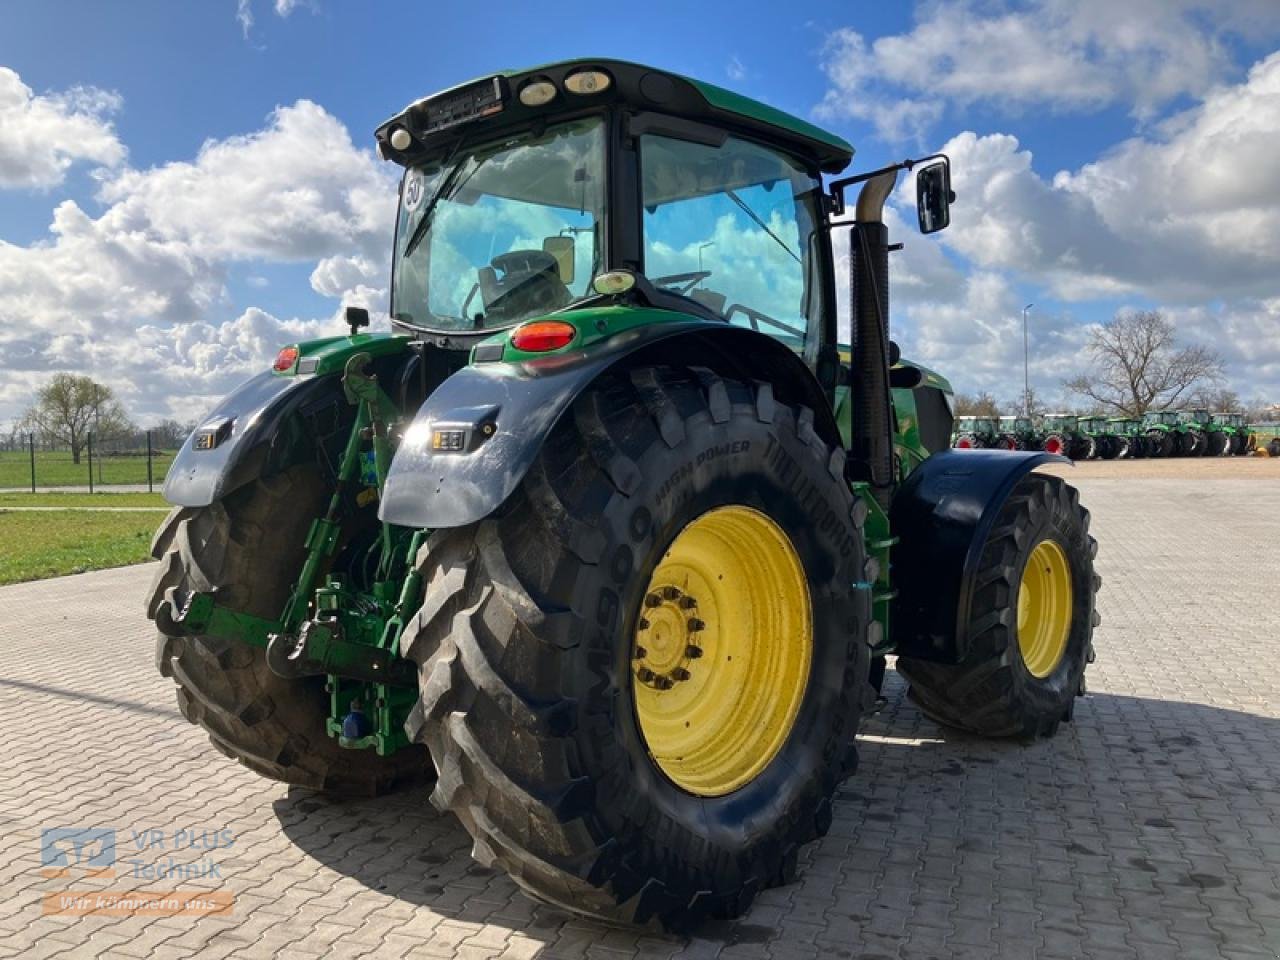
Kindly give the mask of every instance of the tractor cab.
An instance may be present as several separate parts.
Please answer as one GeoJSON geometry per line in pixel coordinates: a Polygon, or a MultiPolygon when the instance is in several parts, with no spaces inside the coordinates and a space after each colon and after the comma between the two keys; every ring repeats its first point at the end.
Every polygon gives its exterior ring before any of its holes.
{"type": "Polygon", "coordinates": [[[1211,421],[1210,412],[1206,409],[1198,408],[1191,410],[1182,412],[1181,417],[1181,422],[1191,425],[1208,425],[1211,421]]]}
{"type": "Polygon", "coordinates": [[[1147,427],[1171,427],[1176,426],[1181,422],[1179,412],[1165,410],[1163,411],[1149,411],[1144,414],[1142,424],[1147,427]]]}
{"type": "Polygon", "coordinates": [[[1216,413],[1212,415],[1212,422],[1220,426],[1236,428],[1242,428],[1244,425],[1244,418],[1242,414],[1236,413],[1216,413]]]}

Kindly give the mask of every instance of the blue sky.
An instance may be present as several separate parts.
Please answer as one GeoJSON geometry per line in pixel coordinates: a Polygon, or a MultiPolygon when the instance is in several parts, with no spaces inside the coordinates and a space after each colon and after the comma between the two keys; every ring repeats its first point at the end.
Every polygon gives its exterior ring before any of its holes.
{"type": "Polygon", "coordinates": [[[593,54],[637,60],[718,82],[830,127],[856,143],[860,167],[951,144],[959,195],[953,229],[936,240],[903,235],[909,246],[896,264],[894,322],[907,349],[951,374],[959,388],[1015,396],[1021,381],[1021,305],[1032,301],[1034,379],[1041,393],[1057,398],[1062,378],[1078,371],[1087,325],[1126,307],[1159,306],[1175,318],[1185,339],[1214,343],[1227,356],[1232,388],[1280,401],[1280,160],[1260,145],[1280,139],[1280,11],[1271,0],[1076,0],[939,0],[927,3],[812,3],[796,9],[772,2],[645,3],[643,14],[565,4],[366,3],[284,0],[51,2],[10,9],[0,40],[0,158],[0,423],[21,413],[34,387],[53,370],[80,365],[119,388],[139,420],[192,416],[292,337],[331,330],[342,302],[385,303],[385,264],[395,212],[390,169],[370,155],[372,128],[413,98],[496,69],[593,54]]]}

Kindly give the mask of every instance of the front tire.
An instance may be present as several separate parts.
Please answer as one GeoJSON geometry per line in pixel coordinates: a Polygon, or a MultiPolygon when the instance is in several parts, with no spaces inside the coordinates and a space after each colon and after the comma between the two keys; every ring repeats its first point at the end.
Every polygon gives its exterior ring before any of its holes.
{"type": "MultiPolygon", "coordinates": [[[[423,608],[407,628],[402,652],[420,665],[421,699],[409,722],[411,735],[428,744],[439,771],[433,803],[456,814],[474,840],[473,856],[503,869],[532,897],[614,922],[683,925],[745,911],[760,890],[793,875],[799,846],[826,833],[836,784],[854,767],[853,740],[862,708],[874,695],[868,686],[870,591],[848,586],[868,580],[860,525],[865,512],[844,479],[844,453],[816,436],[811,411],[777,402],[769,385],[726,382],[711,372],[646,368],[607,376],[583,395],[555,429],[519,489],[494,515],[470,527],[436,532],[419,559],[426,586],[423,608]],[[665,740],[650,723],[654,697],[694,695],[701,670],[729,670],[730,640],[715,624],[765,606],[785,620],[787,610],[706,581],[717,568],[730,578],[769,559],[752,540],[766,527],[785,538],[802,568],[799,581],[810,602],[809,660],[792,718],[775,737],[743,746],[723,721],[738,716],[745,694],[726,695],[723,711],[702,714],[703,722],[722,731],[723,754],[760,754],[759,769],[716,765],[716,742],[681,721],[678,701],[661,718],[676,734],[665,740]],[[698,527],[727,509],[767,520],[749,537],[698,527]],[[707,564],[686,561],[683,575],[669,566],[687,532],[706,533],[707,564]],[[702,656],[681,659],[679,647],[697,616],[702,656]],[[640,651],[640,639],[662,629],[679,641],[640,651]],[[660,748],[685,743],[687,765],[660,748]]],[[[742,690],[757,699],[787,698],[789,669],[756,671],[747,657],[742,690]]]]}
{"type": "Polygon", "coordinates": [[[961,664],[943,664],[908,658],[898,659],[898,670],[910,683],[909,694],[925,714],[939,723],[987,736],[1051,736],[1071,716],[1075,697],[1083,691],[1085,669],[1092,656],[1092,633],[1097,621],[1093,599],[1100,582],[1092,567],[1097,542],[1088,534],[1089,514],[1079,503],[1075,489],[1056,477],[1033,474],[1022,479],[1003,506],[983,548],[969,620],[970,650],[961,664]]]}

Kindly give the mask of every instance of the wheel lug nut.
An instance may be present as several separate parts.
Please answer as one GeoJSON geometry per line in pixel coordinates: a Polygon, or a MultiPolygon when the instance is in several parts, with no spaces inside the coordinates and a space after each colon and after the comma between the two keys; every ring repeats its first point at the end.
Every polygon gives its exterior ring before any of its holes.
{"type": "Polygon", "coordinates": [[[681,596],[681,591],[677,588],[673,586],[665,586],[662,591],[662,598],[669,601],[673,601],[681,596]]]}
{"type": "Polygon", "coordinates": [[[692,597],[686,595],[680,598],[679,603],[680,608],[688,610],[696,607],[696,602],[693,597],[692,597]]]}
{"type": "Polygon", "coordinates": [[[701,648],[695,645],[688,645],[686,648],[685,655],[691,659],[697,659],[703,657],[703,652],[701,648]]]}
{"type": "Polygon", "coordinates": [[[671,678],[676,682],[689,680],[690,676],[689,671],[681,667],[676,667],[671,674],[671,678]]]}
{"type": "Polygon", "coordinates": [[[703,620],[696,618],[690,618],[687,625],[689,632],[698,632],[704,630],[706,626],[705,622],[703,620]]]}
{"type": "Polygon", "coordinates": [[[638,646],[634,649],[633,658],[635,660],[644,660],[647,656],[647,651],[644,647],[638,646]]]}
{"type": "Polygon", "coordinates": [[[655,687],[660,690],[669,690],[673,685],[673,680],[666,676],[655,676],[653,682],[655,687]]]}
{"type": "Polygon", "coordinates": [[[637,677],[642,683],[647,683],[655,679],[655,674],[650,669],[642,667],[637,673],[637,677]]]}
{"type": "Polygon", "coordinates": [[[637,627],[638,630],[645,630],[650,627],[650,623],[647,618],[641,617],[638,622],[637,627]]]}
{"type": "Polygon", "coordinates": [[[651,593],[645,596],[644,603],[646,607],[655,608],[661,605],[663,599],[656,593],[651,593]]]}

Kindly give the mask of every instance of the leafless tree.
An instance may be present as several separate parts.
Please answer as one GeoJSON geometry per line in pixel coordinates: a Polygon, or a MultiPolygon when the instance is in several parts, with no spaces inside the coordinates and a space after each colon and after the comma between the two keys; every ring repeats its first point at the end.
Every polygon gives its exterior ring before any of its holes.
{"type": "Polygon", "coordinates": [[[1092,371],[1063,382],[1067,389],[1108,410],[1131,417],[1140,417],[1149,409],[1162,410],[1183,405],[1196,390],[1219,382],[1223,374],[1223,361],[1216,352],[1206,346],[1178,346],[1174,325],[1158,311],[1137,311],[1117,315],[1092,333],[1086,349],[1092,361],[1092,371]]]}
{"type": "Polygon", "coordinates": [[[989,392],[983,391],[975,395],[959,393],[955,395],[954,402],[956,416],[973,416],[998,418],[1000,414],[1000,407],[989,392]]]}
{"type": "Polygon", "coordinates": [[[87,377],[58,372],[38,393],[36,403],[26,413],[23,422],[45,442],[63,444],[70,447],[73,461],[78,464],[90,433],[108,439],[133,430],[126,412],[109,387],[98,383],[87,377]]]}
{"type": "Polygon", "coordinates": [[[1189,406],[1193,408],[1207,409],[1212,413],[1242,413],[1244,409],[1237,392],[1228,388],[1201,387],[1192,394],[1189,406]]]}

